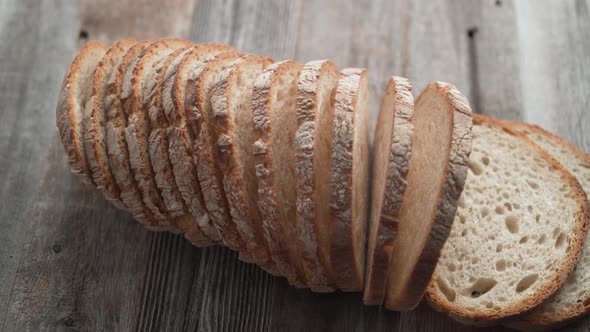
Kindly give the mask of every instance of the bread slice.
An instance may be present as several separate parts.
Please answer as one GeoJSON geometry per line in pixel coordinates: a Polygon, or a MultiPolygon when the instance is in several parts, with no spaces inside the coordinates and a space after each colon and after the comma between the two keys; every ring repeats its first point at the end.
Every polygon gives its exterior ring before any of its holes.
{"type": "Polygon", "coordinates": [[[258,204],[262,219],[263,233],[269,246],[271,258],[281,274],[297,287],[304,287],[305,278],[300,257],[300,249],[297,244],[298,233],[296,219],[295,147],[294,142],[297,118],[296,95],[298,78],[303,64],[290,60],[275,63],[266,68],[256,79],[252,94],[252,114],[254,125],[254,142],[252,148],[256,172],[258,192],[258,204]]]}
{"type": "Polygon", "coordinates": [[[386,289],[386,283],[392,251],[392,244],[396,236],[399,218],[399,212],[407,185],[409,162],[412,151],[414,102],[411,83],[405,78],[393,76],[389,79],[382,102],[377,122],[373,159],[371,213],[368,239],[366,272],[363,302],[369,305],[381,305],[384,301],[386,289]]]}
{"type": "Polygon", "coordinates": [[[467,172],[472,139],[471,133],[472,121],[471,112],[467,99],[452,85],[439,82],[435,82],[428,85],[417,98],[412,119],[414,130],[411,154],[408,167],[407,184],[399,210],[396,234],[392,244],[390,261],[387,276],[385,306],[391,310],[409,310],[418,305],[430,280],[443,246],[449,234],[454,218],[457,202],[463,189],[467,172]]]}
{"type": "Polygon", "coordinates": [[[367,214],[368,210],[369,143],[369,90],[367,74],[365,69],[349,68],[341,71],[335,96],[331,171],[330,178],[331,182],[330,213],[331,242],[330,255],[331,263],[335,276],[335,285],[338,289],[346,291],[359,291],[363,289],[365,259],[365,249],[367,214]]]}
{"type": "Polygon", "coordinates": [[[589,215],[588,201],[579,183],[555,160],[526,137],[511,130],[500,122],[477,114],[474,118],[472,151],[469,162],[470,167],[449,240],[444,247],[437,267],[427,291],[427,298],[437,310],[445,311],[458,320],[484,325],[489,325],[525,312],[538,305],[556,291],[566,279],[580,254],[587,230],[589,215]]]}
{"type": "Polygon", "coordinates": [[[97,187],[104,195],[106,199],[119,209],[126,209],[120,199],[120,193],[118,188],[115,183],[111,173],[106,150],[105,127],[104,99],[106,91],[106,85],[112,74],[116,69],[120,61],[128,50],[136,44],[136,39],[125,39],[114,43],[107,51],[97,66],[93,74],[92,95],[86,105],[84,117],[84,139],[83,144],[87,162],[92,179],[97,187]]]}
{"type": "Polygon", "coordinates": [[[223,185],[230,208],[230,213],[254,262],[273,274],[279,274],[270,258],[268,244],[263,234],[262,220],[257,203],[257,196],[258,192],[252,147],[254,140],[254,125],[251,106],[252,89],[256,78],[273,60],[265,57],[250,55],[245,55],[232,63],[221,71],[211,89],[209,114],[207,115],[211,121],[211,132],[215,146],[216,160],[222,172],[223,178],[223,185]]]}
{"type": "Polygon", "coordinates": [[[295,136],[297,177],[297,223],[299,227],[300,243],[307,280],[313,291],[332,291],[334,286],[334,277],[330,262],[330,233],[326,222],[330,217],[330,210],[329,206],[331,193],[330,182],[330,170],[332,151],[332,130],[334,110],[334,96],[340,75],[338,69],[334,63],[328,60],[310,61],[305,64],[299,77],[297,93],[297,108],[298,128],[295,136]]]}
{"type": "MultiPolygon", "coordinates": [[[[590,285],[588,281],[590,277],[590,241],[585,240],[581,256],[574,271],[571,272],[567,280],[555,294],[528,313],[521,316],[505,325],[522,330],[545,330],[558,328],[584,315],[590,311],[590,285]]],[[[574,145],[539,127],[519,122],[504,122],[509,128],[525,135],[562,164],[580,183],[586,194],[590,196],[590,156],[574,145]]]]}
{"type": "Polygon", "coordinates": [[[154,180],[154,175],[149,155],[149,135],[150,131],[148,113],[144,106],[148,104],[149,88],[147,82],[153,73],[153,66],[160,60],[178,49],[187,47],[191,45],[189,41],[177,39],[160,39],[146,48],[141,56],[127,70],[120,97],[124,105],[123,109],[128,120],[125,130],[125,138],[127,143],[129,155],[129,162],[139,189],[142,193],[144,203],[153,214],[160,225],[168,227],[178,232],[178,226],[167,210],[154,180]]]}
{"type": "Polygon", "coordinates": [[[211,87],[220,71],[226,66],[235,60],[235,56],[231,54],[227,56],[221,56],[208,62],[194,62],[193,69],[186,83],[189,88],[185,90],[185,117],[189,136],[195,139],[192,147],[194,164],[197,168],[197,175],[207,210],[225,244],[230,248],[245,253],[245,246],[231,217],[229,207],[223,187],[221,171],[218,166],[214,149],[215,145],[210,129],[211,121],[209,114],[210,104],[209,100],[211,87]]]}
{"type": "Polygon", "coordinates": [[[172,72],[167,78],[164,85],[164,109],[170,125],[167,129],[169,155],[175,180],[182,196],[196,222],[193,227],[199,227],[207,237],[216,242],[222,241],[220,235],[207,210],[198,180],[194,163],[192,157],[193,153],[192,149],[194,142],[187,129],[184,110],[185,110],[184,100],[187,88],[192,90],[193,86],[188,86],[187,82],[193,71],[195,62],[202,61],[208,61],[225,52],[235,52],[234,49],[224,44],[214,43],[196,45],[176,63],[170,68],[172,72]]]}
{"type": "Polygon", "coordinates": [[[86,160],[83,141],[83,120],[85,107],[91,96],[93,80],[93,74],[99,62],[103,58],[108,48],[103,44],[97,41],[93,41],[84,45],[73,61],[63,81],[58,101],[56,112],[56,124],[70,164],[72,172],[81,175],[82,179],[85,183],[92,183],[92,176],[86,160]]]}

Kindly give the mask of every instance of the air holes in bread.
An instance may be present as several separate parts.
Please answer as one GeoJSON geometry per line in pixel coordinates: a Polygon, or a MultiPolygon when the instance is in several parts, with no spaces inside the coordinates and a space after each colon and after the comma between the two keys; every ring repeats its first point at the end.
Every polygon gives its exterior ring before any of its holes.
{"type": "Polygon", "coordinates": [[[489,214],[489,209],[485,207],[481,209],[481,217],[484,218],[488,216],[489,214]]]}
{"type": "Polygon", "coordinates": [[[555,242],[555,248],[559,248],[558,249],[563,247],[565,242],[566,242],[567,237],[566,236],[564,233],[560,233],[555,242]]]}
{"type": "Polygon", "coordinates": [[[528,236],[524,236],[520,239],[519,243],[522,244],[526,243],[528,240],[528,236]]]}
{"type": "Polygon", "coordinates": [[[538,278],[538,274],[532,274],[527,276],[520,280],[516,287],[516,292],[520,293],[526,290],[535,283],[538,278]]]}
{"type": "Polygon", "coordinates": [[[447,266],[447,269],[452,272],[456,271],[457,270],[457,266],[453,263],[449,263],[447,266]]]}
{"type": "Polygon", "coordinates": [[[538,189],[539,187],[539,185],[535,182],[528,179],[526,181],[529,186],[533,189],[538,189]]]}
{"type": "Polygon", "coordinates": [[[445,280],[441,278],[437,278],[436,282],[440,290],[444,295],[448,301],[453,302],[455,301],[456,295],[455,291],[449,287],[445,280]]]}
{"type": "Polygon", "coordinates": [[[504,271],[506,269],[507,265],[505,260],[500,260],[496,262],[495,266],[497,271],[504,271]]]}
{"type": "Polygon", "coordinates": [[[518,232],[519,228],[519,222],[517,217],[513,215],[510,215],[505,218],[505,225],[509,232],[514,234],[518,232]]]}
{"type": "Polygon", "coordinates": [[[498,244],[496,248],[496,252],[500,252],[504,249],[503,248],[502,244],[498,244]]]}
{"type": "Polygon", "coordinates": [[[464,295],[469,296],[473,298],[477,298],[485,294],[491,290],[497,283],[496,279],[486,278],[478,278],[472,286],[467,289],[463,291],[464,295]]]}
{"type": "Polygon", "coordinates": [[[537,241],[538,244],[542,244],[545,243],[545,242],[547,238],[546,234],[542,234],[537,241]]]}
{"type": "Polygon", "coordinates": [[[499,206],[497,206],[495,210],[495,213],[499,215],[505,214],[503,213],[505,212],[503,207],[499,206]]]}
{"type": "Polygon", "coordinates": [[[477,176],[481,175],[483,171],[482,167],[478,164],[470,160],[469,163],[470,170],[471,170],[473,174],[477,176]]]}
{"type": "Polygon", "coordinates": [[[484,156],[481,160],[484,165],[487,166],[488,166],[490,162],[489,158],[484,156]]]}

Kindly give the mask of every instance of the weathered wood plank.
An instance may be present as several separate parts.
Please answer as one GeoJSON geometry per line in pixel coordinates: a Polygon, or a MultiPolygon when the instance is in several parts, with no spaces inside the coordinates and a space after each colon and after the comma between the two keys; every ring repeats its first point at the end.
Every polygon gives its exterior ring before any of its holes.
{"type": "Polygon", "coordinates": [[[0,1],[0,79],[0,168],[0,244],[0,323],[0,329],[8,320],[8,308],[11,304],[10,296],[14,282],[18,277],[16,272],[24,246],[25,232],[31,213],[30,209],[41,174],[42,161],[46,156],[51,137],[55,133],[54,114],[56,96],[63,74],[64,69],[75,47],[75,37],[73,33],[77,24],[78,6],[71,1],[33,1],[0,1]]]}

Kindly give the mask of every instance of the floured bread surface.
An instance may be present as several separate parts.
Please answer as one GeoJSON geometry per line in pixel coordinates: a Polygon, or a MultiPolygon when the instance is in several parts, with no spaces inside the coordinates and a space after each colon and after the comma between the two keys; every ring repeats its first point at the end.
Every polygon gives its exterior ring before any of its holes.
{"type": "Polygon", "coordinates": [[[252,117],[251,103],[252,91],[256,78],[266,67],[272,63],[271,59],[259,56],[247,55],[235,61],[221,72],[211,90],[210,103],[210,115],[212,122],[212,132],[215,145],[216,160],[223,173],[223,184],[230,208],[230,213],[255,263],[276,275],[276,268],[270,258],[268,245],[263,233],[262,220],[257,202],[257,196],[258,192],[252,148],[254,141],[254,123],[252,117]]]}
{"type": "Polygon", "coordinates": [[[409,310],[418,305],[430,280],[443,246],[449,234],[456,211],[457,202],[465,184],[472,138],[471,133],[472,121],[470,108],[467,99],[452,85],[440,82],[435,82],[428,85],[420,94],[415,103],[413,119],[414,133],[407,178],[407,186],[399,209],[397,233],[392,244],[392,253],[388,270],[387,286],[385,305],[389,310],[409,310]]]}
{"type": "Polygon", "coordinates": [[[108,158],[106,150],[104,101],[106,90],[106,86],[112,74],[125,54],[137,42],[133,39],[127,39],[116,42],[111,46],[98,64],[93,76],[92,92],[92,96],[86,105],[84,117],[84,148],[89,168],[93,181],[97,187],[112,204],[118,208],[123,209],[126,208],[120,200],[120,192],[113,179],[108,162],[108,158]]]}
{"type": "Polygon", "coordinates": [[[509,130],[499,122],[483,116],[474,116],[473,147],[469,163],[469,171],[450,236],[444,248],[427,293],[428,299],[435,308],[447,312],[456,319],[483,324],[488,324],[526,311],[539,304],[557,290],[566,279],[581,251],[587,228],[589,211],[588,202],[580,185],[558,162],[525,137],[509,130]]]}
{"type": "Polygon", "coordinates": [[[303,288],[305,279],[297,240],[298,236],[296,214],[295,148],[294,143],[297,118],[296,113],[297,107],[296,103],[297,81],[303,65],[291,60],[271,64],[258,76],[254,85],[252,96],[252,113],[254,125],[254,142],[252,147],[258,184],[258,205],[262,217],[264,234],[269,246],[271,256],[281,274],[288,279],[291,284],[303,288]]]}
{"type": "Polygon", "coordinates": [[[92,94],[93,74],[99,62],[103,58],[108,48],[103,44],[97,41],[93,41],[86,44],[79,52],[73,61],[63,81],[56,111],[56,121],[59,133],[67,155],[71,168],[72,172],[81,175],[82,179],[85,183],[91,183],[92,176],[86,160],[83,141],[83,124],[84,110],[92,94]]]}
{"type": "MultiPolygon", "coordinates": [[[[586,238],[581,256],[575,269],[570,274],[567,280],[555,294],[534,309],[529,313],[519,317],[507,325],[515,328],[524,329],[556,328],[587,313],[590,309],[590,242],[586,238]]],[[[508,122],[507,126],[525,135],[562,164],[576,178],[583,188],[587,196],[590,195],[590,156],[574,145],[560,138],[537,126],[516,122],[508,122]]]]}
{"type": "Polygon", "coordinates": [[[372,180],[371,212],[368,239],[366,271],[363,302],[367,305],[379,305],[383,304],[386,288],[387,275],[391,254],[392,243],[396,236],[399,217],[399,211],[407,184],[408,167],[412,149],[413,129],[412,120],[414,109],[414,100],[412,94],[412,85],[406,78],[398,77],[391,77],[388,82],[378,117],[374,148],[372,180]]]}
{"type": "Polygon", "coordinates": [[[349,68],[341,71],[335,95],[332,152],[330,182],[331,189],[330,206],[330,261],[334,274],[334,281],[337,288],[346,291],[359,291],[363,289],[365,258],[365,246],[368,203],[369,134],[368,125],[370,112],[369,105],[369,91],[367,73],[365,69],[349,68]]]}
{"type": "Polygon", "coordinates": [[[328,60],[310,61],[305,64],[299,77],[297,93],[297,108],[298,128],[295,136],[297,177],[297,223],[299,227],[300,243],[306,276],[309,286],[316,291],[332,291],[334,278],[330,262],[330,233],[327,226],[330,215],[330,210],[329,206],[331,193],[330,180],[330,170],[332,151],[332,130],[334,110],[334,97],[339,77],[339,71],[336,65],[328,60]]]}

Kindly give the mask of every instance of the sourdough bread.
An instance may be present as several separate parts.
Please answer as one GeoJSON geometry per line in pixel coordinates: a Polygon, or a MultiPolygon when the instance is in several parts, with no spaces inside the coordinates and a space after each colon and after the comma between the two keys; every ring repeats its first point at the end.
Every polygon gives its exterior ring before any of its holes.
{"type": "Polygon", "coordinates": [[[298,79],[297,98],[297,111],[298,127],[295,138],[296,153],[297,203],[297,223],[299,227],[300,243],[308,285],[315,291],[333,291],[334,283],[334,277],[330,262],[330,233],[326,222],[330,217],[330,211],[329,207],[331,191],[330,184],[330,170],[332,151],[332,130],[334,110],[334,97],[340,74],[338,69],[334,63],[328,60],[306,62],[298,79]]]}
{"type": "Polygon", "coordinates": [[[86,43],[80,50],[70,66],[62,83],[56,111],[56,122],[61,139],[73,173],[81,175],[82,180],[86,183],[92,183],[92,176],[86,160],[83,141],[83,120],[85,107],[91,96],[93,80],[93,74],[99,62],[103,58],[108,48],[103,44],[97,41],[86,43]]]}
{"type": "Polygon", "coordinates": [[[407,185],[407,179],[410,156],[412,152],[414,100],[412,94],[412,85],[406,78],[398,77],[391,77],[388,82],[378,117],[374,147],[372,179],[372,191],[367,253],[366,271],[363,302],[369,305],[382,305],[385,297],[387,275],[389,268],[392,246],[398,230],[399,212],[407,185]]]}
{"type": "Polygon", "coordinates": [[[439,82],[435,82],[428,85],[420,94],[416,101],[412,121],[414,133],[408,171],[406,188],[399,211],[396,235],[392,244],[392,251],[387,276],[385,306],[391,310],[409,310],[418,305],[430,280],[443,246],[449,234],[455,215],[457,202],[463,189],[467,172],[472,139],[471,132],[472,123],[471,112],[467,99],[452,85],[439,82]]]}
{"type": "Polygon", "coordinates": [[[222,172],[223,178],[223,184],[232,217],[243,239],[254,262],[273,274],[279,274],[270,258],[268,245],[263,233],[263,228],[259,209],[257,203],[257,196],[258,192],[252,147],[254,140],[254,125],[251,107],[252,90],[256,77],[269,65],[273,62],[270,58],[251,55],[245,55],[230,64],[220,72],[211,89],[209,116],[215,148],[216,161],[222,172]]]}
{"type": "Polygon", "coordinates": [[[332,154],[330,181],[331,190],[330,205],[330,221],[331,235],[330,257],[334,278],[335,285],[338,289],[346,291],[359,291],[363,289],[365,259],[365,251],[366,229],[368,206],[369,140],[369,90],[367,74],[365,69],[349,68],[341,71],[335,95],[332,154]]]}
{"type": "MultiPolygon", "coordinates": [[[[505,325],[522,330],[547,330],[560,327],[575,319],[579,318],[590,311],[590,285],[588,281],[590,277],[590,242],[586,236],[581,256],[574,271],[571,272],[567,280],[555,294],[528,313],[521,316],[505,325]]],[[[579,182],[587,195],[590,195],[590,156],[574,145],[554,135],[540,127],[519,122],[504,122],[509,128],[525,135],[562,164],[579,182]]]]}
{"type": "Polygon", "coordinates": [[[278,270],[294,286],[303,288],[305,279],[297,240],[298,234],[296,219],[295,147],[294,142],[296,128],[293,124],[297,122],[296,111],[296,102],[297,82],[303,64],[290,60],[275,63],[266,68],[256,79],[252,94],[252,114],[254,125],[254,142],[252,147],[258,187],[258,206],[261,213],[264,235],[269,245],[270,255],[278,270]]]}
{"type": "Polygon", "coordinates": [[[128,50],[136,44],[136,40],[132,39],[126,39],[114,43],[107,51],[99,63],[93,75],[92,96],[86,105],[84,119],[84,150],[93,182],[104,195],[107,200],[111,202],[114,206],[121,209],[125,208],[124,204],[120,201],[120,192],[113,179],[108,162],[108,158],[106,153],[104,98],[106,93],[106,85],[112,74],[116,69],[120,61],[128,50]]]}
{"type": "Polygon", "coordinates": [[[176,232],[180,231],[174,220],[167,210],[154,180],[154,174],[149,155],[149,140],[150,126],[147,109],[143,106],[148,104],[149,92],[151,88],[148,83],[150,75],[153,75],[153,67],[159,61],[176,50],[192,45],[187,40],[171,39],[162,39],[149,45],[127,70],[120,95],[123,105],[123,109],[128,121],[124,131],[129,153],[129,162],[137,185],[142,194],[143,201],[153,214],[160,225],[167,227],[176,232]]]}
{"type": "Polygon", "coordinates": [[[538,305],[556,291],[566,279],[580,254],[587,230],[589,214],[589,205],[583,190],[575,178],[554,159],[523,135],[519,134],[493,119],[478,115],[474,119],[472,151],[469,162],[469,171],[450,236],[444,247],[437,267],[427,291],[427,299],[438,310],[445,311],[458,320],[484,325],[488,325],[527,311],[538,305]]]}

